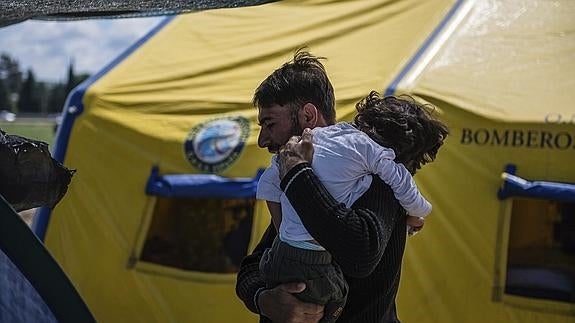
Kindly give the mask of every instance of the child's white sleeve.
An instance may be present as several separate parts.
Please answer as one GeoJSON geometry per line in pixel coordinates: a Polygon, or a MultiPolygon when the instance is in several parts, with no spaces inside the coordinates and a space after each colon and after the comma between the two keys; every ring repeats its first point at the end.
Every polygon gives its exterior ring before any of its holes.
{"type": "Polygon", "coordinates": [[[395,196],[406,211],[412,216],[425,217],[431,212],[432,208],[431,204],[420,193],[412,176],[403,164],[396,163],[393,159],[395,158],[395,154],[392,149],[379,146],[374,142],[370,153],[366,157],[366,162],[370,171],[376,174],[387,184],[392,188],[395,196]]]}
{"type": "Polygon", "coordinates": [[[264,171],[259,180],[257,187],[256,198],[259,199],[274,202],[280,203],[280,197],[282,193],[280,186],[279,171],[275,162],[275,159],[272,159],[272,164],[264,171]]]}

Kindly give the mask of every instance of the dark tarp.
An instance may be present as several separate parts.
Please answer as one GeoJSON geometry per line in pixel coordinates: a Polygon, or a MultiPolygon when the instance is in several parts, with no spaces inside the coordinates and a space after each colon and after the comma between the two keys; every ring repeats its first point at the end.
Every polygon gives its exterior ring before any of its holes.
{"type": "Polygon", "coordinates": [[[34,322],[38,323],[57,322],[52,312],[34,288],[26,278],[0,248],[0,322],[34,322]]]}
{"type": "Polygon", "coordinates": [[[95,322],[93,316],[69,279],[49,252],[33,233],[27,225],[0,194],[0,322],[95,322]]]}
{"type": "Polygon", "coordinates": [[[106,1],[100,0],[91,1],[79,0],[53,1],[49,0],[9,0],[0,2],[0,27],[20,22],[29,19],[54,20],[69,20],[95,18],[122,18],[133,17],[156,16],[212,9],[241,7],[258,5],[275,1],[271,0],[154,0],[141,0],[137,1],[131,0],[106,1]]]}
{"type": "Polygon", "coordinates": [[[17,212],[41,206],[46,206],[52,208],[60,201],[65,194],[68,186],[75,171],[68,169],[51,157],[47,143],[18,136],[7,134],[0,128],[0,193],[17,212]]]}

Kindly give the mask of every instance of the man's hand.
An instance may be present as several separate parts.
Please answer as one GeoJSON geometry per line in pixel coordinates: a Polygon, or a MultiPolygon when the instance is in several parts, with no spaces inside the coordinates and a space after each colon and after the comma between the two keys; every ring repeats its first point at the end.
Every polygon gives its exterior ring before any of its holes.
{"type": "Polygon", "coordinates": [[[280,180],[288,173],[290,169],[299,164],[306,162],[311,163],[313,156],[312,132],[309,128],[305,128],[301,136],[292,136],[285,145],[280,148],[278,155],[278,161],[280,180]]]}
{"type": "Polygon", "coordinates": [[[305,283],[287,283],[278,286],[272,289],[266,290],[261,293],[258,298],[258,305],[262,314],[270,319],[275,323],[317,323],[323,317],[324,306],[310,303],[304,303],[291,294],[302,292],[305,288],[305,283]]]}

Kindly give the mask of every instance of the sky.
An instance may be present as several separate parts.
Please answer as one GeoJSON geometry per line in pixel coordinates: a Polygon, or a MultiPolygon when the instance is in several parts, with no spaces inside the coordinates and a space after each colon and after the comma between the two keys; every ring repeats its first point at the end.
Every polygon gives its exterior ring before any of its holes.
{"type": "Polygon", "coordinates": [[[23,73],[32,67],[37,81],[62,82],[66,80],[68,65],[73,61],[75,74],[86,73],[93,74],[105,66],[164,19],[163,17],[149,17],[146,18],[106,19],[71,21],[38,21],[30,20],[0,28],[0,53],[7,53],[13,58],[17,60],[23,73]]]}

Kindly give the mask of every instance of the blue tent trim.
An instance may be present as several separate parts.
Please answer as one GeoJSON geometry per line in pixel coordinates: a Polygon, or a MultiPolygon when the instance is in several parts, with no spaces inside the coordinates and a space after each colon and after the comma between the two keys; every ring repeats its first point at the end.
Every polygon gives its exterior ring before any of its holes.
{"type": "Polygon", "coordinates": [[[392,95],[396,92],[397,87],[401,81],[419,60],[428,48],[433,42],[444,28],[448,22],[452,17],[461,7],[465,0],[458,0],[452,7],[447,14],[424,42],[414,55],[408,62],[406,65],[388,87],[383,94],[386,96],[392,95]]]}
{"type": "MultiPolygon", "coordinates": [[[[62,113],[63,119],[56,135],[54,150],[52,154],[53,158],[63,163],[67,149],[73,125],[77,117],[84,111],[83,98],[88,88],[111,70],[141,46],[173,20],[176,16],[168,16],[149,32],[126,50],[119,56],[100,71],[90,77],[73,89],[67,99],[62,113]]],[[[45,236],[51,213],[49,208],[44,207],[39,209],[34,218],[32,225],[32,229],[41,241],[44,241],[45,236]]]]}
{"type": "Polygon", "coordinates": [[[255,198],[258,182],[263,170],[259,170],[254,178],[228,178],[210,174],[188,174],[166,175],[159,175],[159,171],[157,167],[153,167],[146,186],[146,195],[173,198],[218,198],[222,199],[235,198],[255,198]]]}
{"type": "Polygon", "coordinates": [[[514,175],[516,167],[513,165],[508,165],[505,172],[502,175],[504,181],[503,185],[498,191],[498,198],[502,200],[511,197],[524,197],[537,198],[570,203],[575,203],[575,184],[567,183],[540,181],[530,181],[514,175]]]}

